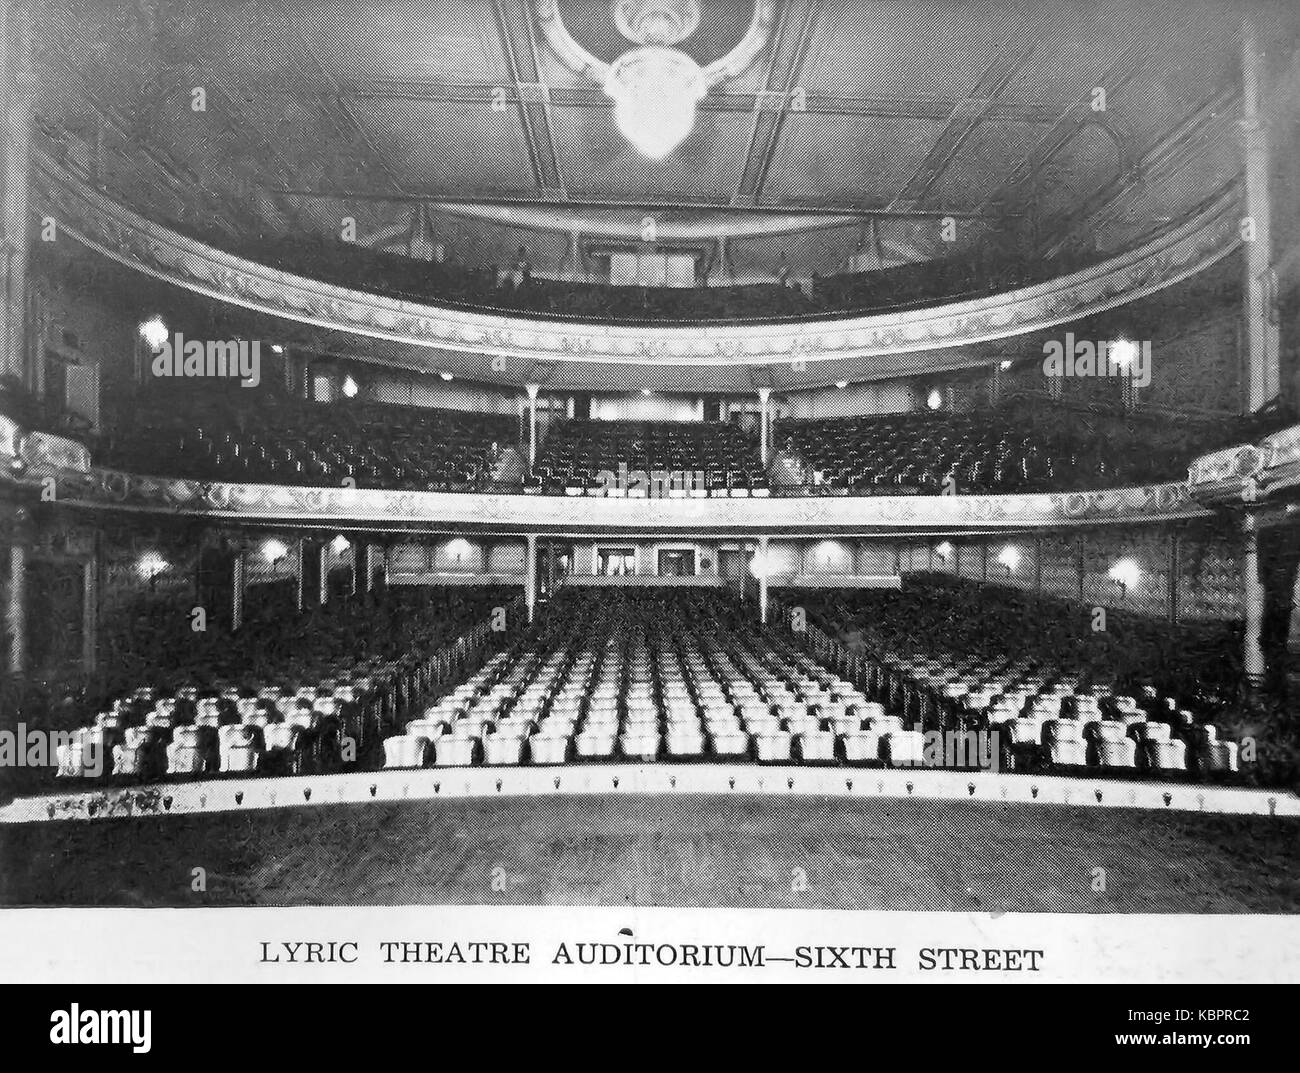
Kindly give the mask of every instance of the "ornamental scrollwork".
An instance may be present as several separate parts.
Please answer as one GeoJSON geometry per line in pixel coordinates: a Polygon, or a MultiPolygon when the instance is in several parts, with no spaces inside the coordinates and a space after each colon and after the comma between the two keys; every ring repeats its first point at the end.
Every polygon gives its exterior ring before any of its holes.
{"type": "Polygon", "coordinates": [[[53,211],[70,236],[126,264],[142,268],[176,285],[230,299],[269,314],[320,323],[335,329],[422,346],[437,343],[508,350],[523,360],[568,356],[587,361],[616,361],[638,356],[661,363],[766,363],[784,356],[862,358],[942,348],[1044,328],[1096,312],[1177,282],[1219,260],[1238,246],[1239,190],[1230,187],[1190,219],[1135,249],[1081,272],[1005,293],[928,308],[883,314],[827,316],[825,320],[800,323],[729,326],[725,337],[684,326],[603,325],[598,331],[576,332],[570,323],[421,304],[308,279],[239,258],[144,218],[81,182],[49,157],[38,153],[33,160],[48,204],[34,207],[35,212],[53,211]]]}

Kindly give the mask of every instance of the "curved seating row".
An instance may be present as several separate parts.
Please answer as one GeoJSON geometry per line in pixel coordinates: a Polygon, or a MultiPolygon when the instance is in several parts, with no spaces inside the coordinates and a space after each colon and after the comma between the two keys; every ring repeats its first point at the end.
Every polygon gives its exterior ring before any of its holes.
{"type": "MultiPolygon", "coordinates": [[[[58,749],[58,777],[93,778],[107,775],[132,780],[238,773],[298,774],[325,771],[366,760],[387,728],[462,661],[463,643],[448,650],[446,641],[487,612],[481,599],[458,602],[450,612],[443,607],[398,601],[405,613],[393,636],[405,640],[407,650],[399,655],[337,655],[302,661],[287,654],[278,673],[261,676],[246,673],[236,680],[215,676],[201,685],[187,684],[170,691],[146,685],[112,701],[90,724],[72,731],[58,749]]],[[[378,609],[373,615],[334,625],[339,629],[370,627],[376,635],[384,634],[378,609]]],[[[331,647],[316,635],[322,654],[331,647]]]]}

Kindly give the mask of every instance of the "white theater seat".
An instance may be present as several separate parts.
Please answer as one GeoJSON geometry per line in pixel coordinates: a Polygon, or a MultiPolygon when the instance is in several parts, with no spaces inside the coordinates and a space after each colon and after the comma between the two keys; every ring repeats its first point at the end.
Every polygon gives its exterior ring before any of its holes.
{"type": "Polygon", "coordinates": [[[657,758],[661,745],[661,737],[657,731],[651,732],[626,733],[622,734],[619,739],[620,750],[625,757],[644,761],[652,761],[657,758]]]}
{"type": "Polygon", "coordinates": [[[219,733],[220,771],[225,772],[237,772],[244,773],[256,771],[260,767],[264,752],[262,729],[254,725],[237,724],[221,727],[219,733]]]}
{"type": "Polygon", "coordinates": [[[427,766],[431,751],[431,746],[428,738],[404,735],[397,735],[384,739],[385,769],[410,768],[421,768],[427,766]]]}
{"type": "Polygon", "coordinates": [[[529,739],[530,760],[533,764],[548,765],[562,764],[567,762],[571,740],[568,735],[557,735],[537,734],[529,739]]]}
{"type": "Polygon", "coordinates": [[[574,743],[577,756],[586,759],[608,758],[613,755],[617,738],[617,725],[590,726],[577,736],[574,743]]]}
{"type": "Polygon", "coordinates": [[[422,719],[412,720],[406,724],[404,731],[407,736],[423,738],[432,742],[444,736],[448,731],[448,724],[440,720],[426,718],[422,719]]]}
{"type": "Polygon", "coordinates": [[[1136,767],[1136,743],[1127,737],[1116,739],[1102,736],[1096,743],[1098,762],[1101,767],[1116,769],[1131,769],[1136,767]]]}
{"type": "Polygon", "coordinates": [[[113,748],[113,773],[117,775],[147,778],[163,772],[166,766],[165,731],[153,726],[130,727],[125,730],[123,742],[113,748]]]}
{"type": "Polygon", "coordinates": [[[831,717],[830,724],[832,731],[839,735],[858,733],[862,728],[863,720],[855,714],[842,713],[837,716],[831,717]]]}
{"type": "Polygon", "coordinates": [[[920,765],[924,760],[924,735],[919,731],[896,730],[884,734],[882,741],[882,755],[891,766],[895,767],[920,765]]]}
{"type": "Polygon", "coordinates": [[[516,765],[522,763],[523,749],[526,738],[522,735],[505,734],[499,732],[485,737],[482,742],[485,764],[497,766],[502,765],[516,765]]]}
{"type": "Polygon", "coordinates": [[[268,752],[295,753],[301,748],[304,734],[302,727],[293,723],[284,722],[269,725],[263,729],[265,745],[268,752]]]}
{"type": "Polygon", "coordinates": [[[787,732],[778,730],[760,732],[754,732],[753,739],[757,758],[763,762],[787,762],[791,760],[792,754],[792,735],[787,732]]]}
{"type": "Polygon", "coordinates": [[[806,734],[816,734],[822,731],[821,721],[815,718],[805,717],[794,719],[787,719],[785,729],[793,735],[798,736],[806,734]]]}
{"type": "Polygon", "coordinates": [[[835,751],[836,735],[830,732],[822,731],[811,731],[798,734],[796,739],[798,744],[800,758],[805,761],[814,762],[826,762],[835,760],[835,751]]]}
{"type": "Polygon", "coordinates": [[[1147,738],[1140,743],[1143,758],[1146,766],[1152,770],[1182,772],[1187,771],[1187,762],[1186,743],[1180,740],[1160,739],[1147,738]]]}
{"type": "Polygon", "coordinates": [[[747,755],[750,745],[750,737],[746,732],[737,729],[720,732],[710,732],[710,748],[713,755],[720,757],[737,757],[747,755]]]}
{"type": "Polygon", "coordinates": [[[219,765],[214,731],[212,727],[198,726],[181,726],[174,729],[171,743],[167,747],[167,774],[176,775],[204,774],[216,771],[219,765]]]}
{"type": "Polygon", "coordinates": [[[435,764],[440,767],[460,767],[471,766],[474,762],[478,744],[477,736],[444,736],[433,743],[435,764]]]}
{"type": "Polygon", "coordinates": [[[1056,739],[1046,743],[1048,757],[1053,764],[1064,766],[1079,767],[1085,766],[1087,761],[1087,743],[1080,739],[1056,739]]]}
{"type": "Polygon", "coordinates": [[[670,755],[680,757],[697,757],[703,754],[705,745],[704,736],[697,728],[678,727],[669,727],[666,738],[667,744],[667,751],[670,755]]]}
{"type": "Polygon", "coordinates": [[[868,718],[867,728],[881,735],[904,732],[903,720],[897,716],[882,715],[868,718]]]}
{"type": "Polygon", "coordinates": [[[1210,740],[1203,744],[1201,754],[1202,760],[1205,770],[1212,772],[1234,772],[1238,771],[1239,748],[1237,743],[1228,741],[1210,740]]]}
{"type": "Polygon", "coordinates": [[[1083,727],[1078,720],[1059,718],[1045,721],[1042,726],[1042,743],[1049,747],[1058,743],[1067,742],[1078,742],[1083,740],[1083,727]]]}
{"type": "Polygon", "coordinates": [[[107,745],[101,728],[91,727],[72,731],[67,741],[56,747],[57,776],[78,778],[95,777],[107,773],[113,758],[111,746],[107,745]]]}
{"type": "Polygon", "coordinates": [[[1010,744],[1014,746],[1023,745],[1036,745],[1040,742],[1042,735],[1042,721],[1031,717],[1021,717],[1008,721],[1004,725],[1010,744]]]}
{"type": "Polygon", "coordinates": [[[846,761],[853,763],[869,763],[881,760],[881,741],[879,733],[869,730],[858,730],[839,734],[846,761]]]}

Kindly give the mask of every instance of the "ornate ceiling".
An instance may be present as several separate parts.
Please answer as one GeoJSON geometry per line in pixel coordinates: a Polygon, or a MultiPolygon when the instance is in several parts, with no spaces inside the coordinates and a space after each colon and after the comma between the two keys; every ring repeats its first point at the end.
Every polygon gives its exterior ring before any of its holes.
{"type": "MultiPolygon", "coordinates": [[[[38,121],[47,138],[99,186],[147,215],[212,237],[334,236],[345,216],[356,219],[359,240],[383,249],[438,248],[452,263],[507,263],[525,242],[538,274],[565,274],[573,234],[616,234],[647,214],[722,236],[737,229],[784,231],[776,240],[738,239],[730,252],[737,280],[770,278],[778,244],[796,274],[841,271],[874,220],[871,242],[886,264],[923,258],[965,247],[996,230],[1040,252],[1080,240],[1112,250],[1182,214],[1237,174],[1236,69],[1242,4],[1219,0],[1165,2],[957,0],[775,0],[770,38],[748,66],[709,91],[690,135],[661,161],[647,160],[615,129],[612,102],[592,80],[567,66],[538,25],[537,0],[98,0],[94,5],[51,0],[37,20],[38,121]],[[948,214],[961,221],[956,244],[935,241],[935,221],[948,214]],[[514,209],[541,211],[542,231],[519,226],[514,209]],[[1093,109],[1097,87],[1106,88],[1106,110],[1093,109]],[[194,111],[195,90],[203,90],[205,111],[194,111]]],[[[701,0],[701,27],[678,47],[705,66],[742,40],[755,9],[748,3],[701,0]]],[[[558,12],[575,41],[605,64],[627,49],[607,0],[559,0],[558,12]]],[[[1290,4],[1261,8],[1262,38],[1283,58],[1296,38],[1290,4]]]]}

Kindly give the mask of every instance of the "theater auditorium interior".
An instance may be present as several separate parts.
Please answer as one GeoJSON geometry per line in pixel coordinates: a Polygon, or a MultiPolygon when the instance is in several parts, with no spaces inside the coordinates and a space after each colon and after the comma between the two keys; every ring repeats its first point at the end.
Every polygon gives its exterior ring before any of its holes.
{"type": "Polygon", "coordinates": [[[5,10],[0,388],[0,903],[136,905],[479,902],[1080,911],[1298,911],[1300,899],[1300,185],[1300,8],[1223,0],[118,0],[10,0],[5,10]],[[214,861],[208,893],[190,891],[189,860],[214,861]],[[1098,892],[1092,867],[1117,869],[1129,882],[1098,892]]]}

